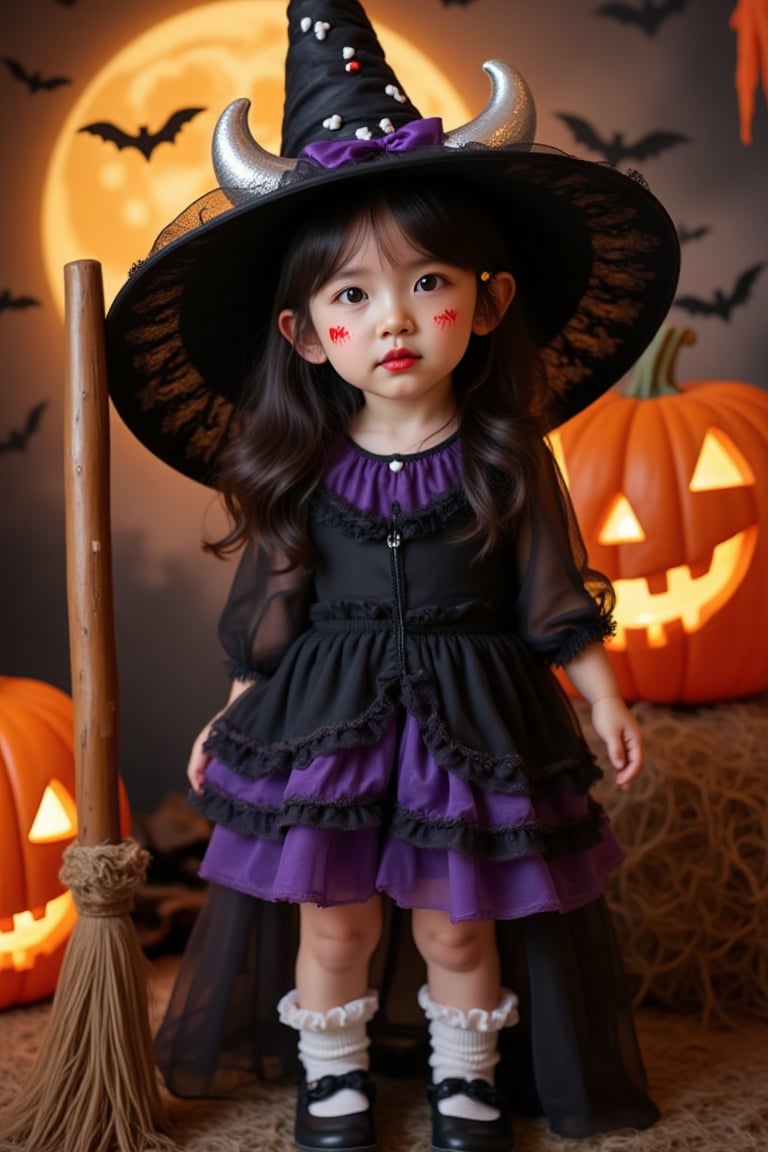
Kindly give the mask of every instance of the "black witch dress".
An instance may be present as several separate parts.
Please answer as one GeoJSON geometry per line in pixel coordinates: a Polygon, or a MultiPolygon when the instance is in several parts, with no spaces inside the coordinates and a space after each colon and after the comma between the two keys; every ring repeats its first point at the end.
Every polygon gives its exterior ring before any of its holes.
{"type": "Polygon", "coordinates": [[[603,881],[622,853],[590,788],[601,775],[553,669],[611,631],[606,598],[591,581],[573,512],[550,455],[542,448],[538,489],[511,534],[485,557],[459,536],[472,514],[463,490],[460,439],[456,436],[433,449],[409,456],[375,456],[346,440],[340,443],[312,505],[310,520],[316,559],[311,571],[279,569],[254,545],[244,551],[220,625],[233,676],[254,682],[213,725],[204,793],[194,801],[215,824],[200,874],[211,883],[207,905],[194,929],[158,1039],[158,1060],[170,1090],[182,1096],[226,1092],[247,1075],[279,1075],[297,1070],[295,1036],[276,1021],[275,1001],[293,986],[299,903],[346,904],[386,894],[385,930],[372,965],[372,985],[380,990],[381,1010],[372,1027],[374,1067],[426,1070],[426,1026],[415,1002],[425,969],[409,937],[410,908],[444,909],[454,921],[491,918],[497,922],[504,983],[521,997],[521,1024],[503,1033],[497,1081],[518,1111],[546,1113],[554,1130],[570,1136],[652,1123],[659,1115],[649,1099],[613,931],[602,896],[603,881]]]}

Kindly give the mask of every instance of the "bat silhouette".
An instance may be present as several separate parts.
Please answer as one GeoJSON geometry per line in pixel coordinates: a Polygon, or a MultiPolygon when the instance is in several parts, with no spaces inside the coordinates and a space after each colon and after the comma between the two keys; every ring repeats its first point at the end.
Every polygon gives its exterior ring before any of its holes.
{"type": "Polygon", "coordinates": [[[657,4],[651,0],[643,0],[639,8],[626,3],[617,2],[604,4],[594,10],[596,14],[614,19],[623,24],[633,24],[652,37],[667,19],[671,15],[682,12],[686,6],[687,0],[661,0],[657,4]]]}
{"type": "Polygon", "coordinates": [[[678,237],[681,245],[691,241],[700,239],[709,234],[710,230],[709,226],[699,226],[689,230],[683,223],[677,226],[678,237]]]}
{"type": "Polygon", "coordinates": [[[27,443],[39,428],[43,412],[48,405],[48,401],[44,401],[34,406],[28,413],[24,427],[20,429],[11,429],[5,439],[0,442],[0,454],[8,453],[12,451],[25,452],[27,448],[27,443]]]}
{"type": "Polygon", "coordinates": [[[11,310],[21,310],[40,305],[40,301],[32,296],[13,296],[9,290],[5,289],[0,291],[0,311],[11,310]]]}
{"type": "Polygon", "coordinates": [[[77,131],[90,133],[116,145],[120,151],[131,146],[141,152],[148,162],[156,147],[163,142],[173,143],[184,124],[207,109],[196,107],[191,107],[178,110],[170,115],[161,129],[155,133],[149,133],[146,125],[142,125],[136,135],[129,134],[110,122],[95,122],[84,126],[77,131]]]}
{"type": "Polygon", "coordinates": [[[3,57],[4,63],[14,78],[26,84],[32,93],[42,90],[52,90],[72,82],[70,78],[63,76],[44,77],[40,71],[29,73],[17,59],[3,57]]]}
{"type": "Polygon", "coordinates": [[[740,274],[731,293],[727,294],[717,288],[710,299],[705,299],[694,296],[682,296],[675,299],[673,303],[691,314],[712,315],[720,316],[724,320],[729,321],[734,308],[745,303],[749,298],[753,286],[766,263],[762,262],[750,267],[740,274]]]}
{"type": "Polygon", "coordinates": [[[570,114],[557,113],[558,117],[569,127],[576,141],[591,150],[602,154],[611,166],[615,166],[623,160],[632,159],[640,161],[650,158],[677,144],[687,142],[688,138],[677,133],[666,131],[657,131],[650,133],[631,144],[625,144],[623,133],[616,133],[609,139],[602,139],[587,120],[570,114]]]}

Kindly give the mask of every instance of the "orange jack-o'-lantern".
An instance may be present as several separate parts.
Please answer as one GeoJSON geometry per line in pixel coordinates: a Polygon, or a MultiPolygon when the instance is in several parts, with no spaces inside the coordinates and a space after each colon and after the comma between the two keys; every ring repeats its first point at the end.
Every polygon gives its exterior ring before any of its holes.
{"type": "MultiPolygon", "coordinates": [[[[36,680],[0,676],[0,888],[0,1008],[44,998],[54,991],[67,941],[77,919],[71,895],[58,880],[63,850],[77,835],[72,702],[65,692],[36,680]]],[[[121,786],[121,826],[126,836],[131,829],[126,795],[121,786]]]]}
{"type": "Polygon", "coordinates": [[[661,702],[703,702],[749,695],[768,688],[768,616],[765,611],[768,565],[768,393],[750,384],[726,381],[674,383],[674,367],[680,345],[696,340],[690,329],[664,328],[639,362],[628,388],[609,392],[552,434],[552,444],[572,497],[592,566],[610,576],[616,590],[616,635],[607,644],[625,698],[661,702]]]}

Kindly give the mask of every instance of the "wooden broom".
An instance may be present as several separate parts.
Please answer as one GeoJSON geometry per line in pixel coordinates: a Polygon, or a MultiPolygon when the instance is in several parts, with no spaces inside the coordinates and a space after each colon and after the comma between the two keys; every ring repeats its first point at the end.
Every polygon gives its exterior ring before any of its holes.
{"type": "Polygon", "coordinates": [[[18,1100],[0,1116],[0,1137],[30,1152],[140,1152],[174,1148],[168,1137],[156,1074],[148,1014],[147,967],[130,914],[136,888],[144,879],[149,855],[133,840],[120,840],[118,768],[118,693],[114,630],[110,520],[109,423],[104,330],[104,304],[100,265],[91,259],[68,263],[64,269],[66,349],[65,398],[65,491],[68,613],[74,719],[78,838],[65,852],[60,878],[71,889],[79,915],[67,948],[53,1003],[47,1037],[18,1100]]]}

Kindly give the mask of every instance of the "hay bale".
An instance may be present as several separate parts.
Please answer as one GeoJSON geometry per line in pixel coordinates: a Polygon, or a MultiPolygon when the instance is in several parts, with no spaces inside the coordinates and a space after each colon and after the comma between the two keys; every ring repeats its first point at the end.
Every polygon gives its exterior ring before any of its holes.
{"type": "Polygon", "coordinates": [[[591,727],[588,708],[580,701],[576,705],[586,736],[607,775],[596,790],[626,851],[626,862],[610,879],[606,895],[614,914],[636,1003],[653,1001],[672,1009],[698,1012],[703,1024],[733,1025],[746,1014],[768,1021],[768,697],[696,707],[671,707],[640,703],[632,706],[646,741],[646,769],[626,793],[614,786],[604,748],[591,727]]]}

